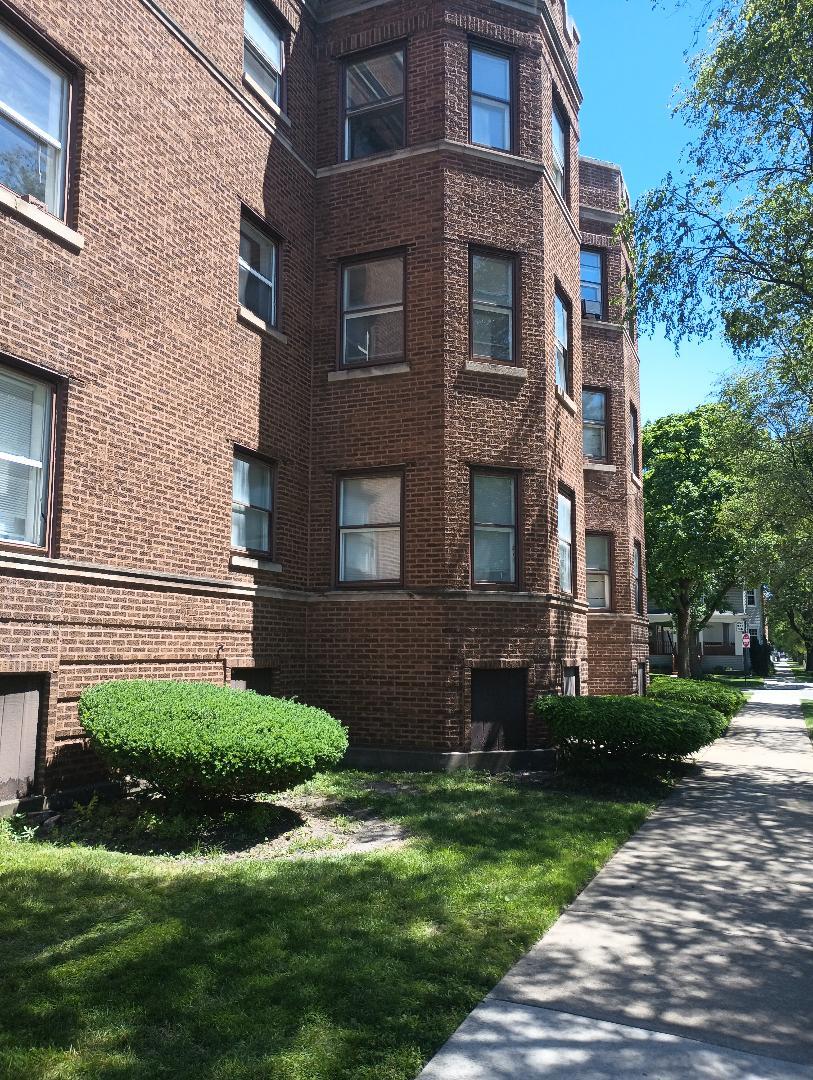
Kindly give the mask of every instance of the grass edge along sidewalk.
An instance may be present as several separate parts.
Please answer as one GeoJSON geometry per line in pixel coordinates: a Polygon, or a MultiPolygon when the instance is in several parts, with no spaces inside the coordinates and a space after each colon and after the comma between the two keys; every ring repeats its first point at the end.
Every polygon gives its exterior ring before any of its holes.
{"type": "Polygon", "coordinates": [[[4,958],[5,1011],[0,1032],[0,1076],[78,1080],[192,1077],[203,1080],[411,1080],[485,993],[544,931],[644,819],[661,792],[624,792],[540,787],[479,774],[387,776],[342,772],[318,777],[305,788],[403,825],[412,840],[398,851],[288,861],[213,861],[205,865],[33,841],[0,840],[0,945],[4,958]]]}

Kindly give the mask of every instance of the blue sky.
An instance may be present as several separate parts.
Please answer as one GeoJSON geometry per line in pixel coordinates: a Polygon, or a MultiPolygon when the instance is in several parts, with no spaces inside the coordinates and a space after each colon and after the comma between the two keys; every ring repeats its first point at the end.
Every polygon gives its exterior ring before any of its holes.
{"type": "MultiPolygon", "coordinates": [[[[651,0],[569,0],[569,9],[581,33],[579,80],[585,97],[580,116],[581,154],[620,163],[633,201],[676,166],[688,135],[681,122],[670,115],[676,85],[686,80],[685,50],[693,48],[695,14],[701,0],[691,0],[684,11],[652,10],[651,0]]],[[[645,420],[694,407],[715,393],[715,383],[735,362],[723,340],[683,343],[679,353],[660,335],[640,340],[642,413],[645,420]]]]}

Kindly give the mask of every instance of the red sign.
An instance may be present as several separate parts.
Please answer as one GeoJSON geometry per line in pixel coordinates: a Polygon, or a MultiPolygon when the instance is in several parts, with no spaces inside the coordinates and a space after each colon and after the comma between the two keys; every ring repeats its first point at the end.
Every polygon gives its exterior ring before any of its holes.
{"type": "Polygon", "coordinates": [[[751,644],[751,638],[749,633],[744,633],[742,639],[743,648],[750,648],[751,644]]]}

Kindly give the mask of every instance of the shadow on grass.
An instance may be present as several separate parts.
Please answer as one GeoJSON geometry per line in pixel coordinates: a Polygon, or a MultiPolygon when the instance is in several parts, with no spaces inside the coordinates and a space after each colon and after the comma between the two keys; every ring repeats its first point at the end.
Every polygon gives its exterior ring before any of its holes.
{"type": "Polygon", "coordinates": [[[58,815],[55,826],[49,831],[39,830],[38,839],[56,846],[80,845],[139,855],[226,854],[246,851],[261,843],[271,841],[301,826],[305,820],[296,811],[265,801],[235,800],[221,806],[180,804],[155,795],[140,793],[124,798],[102,800],[95,796],[87,806],[77,806],[58,815]]]}
{"type": "Polygon", "coordinates": [[[88,849],[56,850],[44,844],[7,844],[0,852],[0,943],[4,956],[4,1014],[0,1044],[0,1075],[115,1080],[194,1076],[206,1080],[408,1080],[517,957],[544,931],[614,849],[642,820],[648,807],[638,803],[609,803],[571,794],[528,790],[472,776],[427,780],[422,789],[388,796],[360,790],[351,776],[331,780],[334,790],[406,825],[416,839],[408,848],[390,854],[274,864],[254,862],[184,870],[88,849]]]}

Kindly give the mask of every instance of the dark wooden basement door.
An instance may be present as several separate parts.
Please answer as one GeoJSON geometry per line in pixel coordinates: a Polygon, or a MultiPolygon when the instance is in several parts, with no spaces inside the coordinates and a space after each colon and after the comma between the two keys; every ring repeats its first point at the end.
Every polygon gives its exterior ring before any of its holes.
{"type": "Polygon", "coordinates": [[[525,750],[527,743],[527,669],[473,669],[471,673],[471,751],[512,750],[525,750]]]}
{"type": "Polygon", "coordinates": [[[0,676],[0,802],[22,798],[30,793],[34,775],[40,700],[41,681],[35,676],[0,676]]]}

